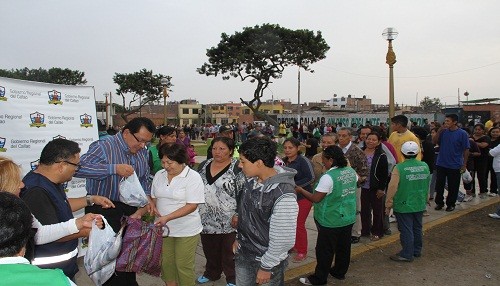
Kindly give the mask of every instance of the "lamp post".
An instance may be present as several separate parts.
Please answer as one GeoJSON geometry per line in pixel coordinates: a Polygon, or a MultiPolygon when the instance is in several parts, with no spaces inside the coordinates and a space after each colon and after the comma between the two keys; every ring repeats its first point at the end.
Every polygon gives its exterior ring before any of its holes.
{"type": "Polygon", "coordinates": [[[161,78],[161,83],[163,87],[163,100],[164,98],[163,107],[163,115],[164,119],[163,124],[165,127],[167,124],[167,107],[166,102],[168,95],[167,90],[167,86],[169,82],[170,81],[166,78],[165,77],[161,78]]]}
{"type": "Polygon", "coordinates": [[[389,27],[385,29],[381,35],[388,41],[388,51],[386,57],[386,62],[389,66],[389,118],[393,118],[395,114],[394,95],[394,84],[393,67],[396,62],[396,56],[393,50],[392,42],[398,35],[397,29],[389,27]]]}
{"type": "Polygon", "coordinates": [[[468,98],[469,94],[467,90],[464,94],[464,95],[466,98],[466,105],[468,105],[468,98]]]}

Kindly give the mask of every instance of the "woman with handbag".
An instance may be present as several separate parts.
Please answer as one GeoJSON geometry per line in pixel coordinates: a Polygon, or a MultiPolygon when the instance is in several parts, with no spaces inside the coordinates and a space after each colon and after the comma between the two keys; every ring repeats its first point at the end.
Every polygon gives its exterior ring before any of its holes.
{"type": "Polygon", "coordinates": [[[207,261],[204,273],[196,280],[200,285],[211,281],[215,281],[220,279],[222,272],[225,276],[227,286],[235,286],[235,265],[232,247],[236,237],[236,226],[238,217],[236,211],[237,203],[237,199],[245,183],[244,175],[238,167],[239,161],[232,157],[236,145],[232,139],[225,137],[218,137],[213,140],[212,153],[214,157],[201,163],[198,170],[203,180],[205,193],[205,204],[200,205],[200,214],[203,227],[201,238],[204,253],[207,261]]]}
{"type": "Polygon", "coordinates": [[[167,286],[182,285],[195,285],[195,253],[202,229],[201,219],[198,210],[198,204],[203,204],[205,200],[203,191],[204,185],[201,176],[187,165],[188,161],[186,148],[180,144],[174,144],[169,146],[165,145],[160,147],[159,153],[164,169],[157,172],[153,180],[151,195],[158,211],[158,217],[155,222],[156,226],[167,226],[170,231],[165,230],[164,234],[162,252],[162,277],[167,286]]]}

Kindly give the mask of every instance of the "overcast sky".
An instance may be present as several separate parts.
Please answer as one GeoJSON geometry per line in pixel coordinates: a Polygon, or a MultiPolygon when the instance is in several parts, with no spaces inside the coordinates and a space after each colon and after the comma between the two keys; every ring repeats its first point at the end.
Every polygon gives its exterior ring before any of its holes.
{"type": "MultiPolygon", "coordinates": [[[[275,23],[287,28],[320,31],[331,48],[325,59],[312,65],[316,73],[301,72],[301,102],[308,102],[332,98],[333,94],[359,97],[366,95],[375,103],[388,104],[388,67],[385,63],[388,42],[380,35],[386,27],[394,27],[400,32],[393,44],[397,59],[394,69],[395,79],[395,99],[397,103],[414,104],[425,96],[438,97],[447,104],[457,104],[458,88],[463,101],[465,90],[470,93],[469,99],[500,97],[500,0],[456,0],[340,1],[256,0],[250,1],[222,0],[200,1],[135,0],[87,1],[0,0],[0,68],[68,68],[84,71],[88,84],[95,87],[96,98],[102,101],[104,92],[115,91],[117,87],[112,80],[114,73],[133,73],[143,68],[172,76],[173,90],[171,100],[196,99],[202,103],[221,103],[252,98],[254,87],[251,83],[199,75],[195,70],[207,61],[206,49],[218,45],[222,31],[231,34],[248,26],[275,23]]],[[[289,67],[282,78],[274,82],[264,98],[287,99],[297,102],[297,67],[289,67]]]]}

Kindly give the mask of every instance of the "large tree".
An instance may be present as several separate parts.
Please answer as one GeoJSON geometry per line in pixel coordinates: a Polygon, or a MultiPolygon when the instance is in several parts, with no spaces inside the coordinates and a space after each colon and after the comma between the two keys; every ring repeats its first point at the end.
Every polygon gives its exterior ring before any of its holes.
{"type": "Polygon", "coordinates": [[[250,108],[258,118],[269,120],[273,125],[278,125],[271,117],[259,111],[261,100],[265,90],[273,80],[281,78],[285,67],[293,65],[310,72],[315,72],[308,67],[313,63],[325,58],[325,54],[330,48],[319,31],[315,33],[306,29],[294,30],[288,29],[275,24],[264,24],[261,26],[245,27],[242,32],[236,32],[233,36],[222,32],[221,39],[218,45],[207,50],[208,62],[197,69],[197,73],[213,76],[222,75],[223,81],[233,77],[243,81],[247,79],[256,84],[252,100],[246,101],[240,98],[241,102],[250,108]]]}
{"type": "Polygon", "coordinates": [[[441,110],[442,104],[439,98],[434,98],[432,99],[426,96],[420,102],[420,107],[424,110],[422,111],[433,112],[441,110]]]}
{"type": "Polygon", "coordinates": [[[127,116],[139,112],[143,106],[151,102],[158,102],[163,96],[163,87],[161,83],[161,78],[167,78],[168,80],[167,88],[170,92],[171,82],[171,76],[167,76],[160,74],[153,74],[152,70],[143,69],[137,72],[126,74],[115,73],[113,80],[119,87],[115,92],[122,97],[124,109],[120,112],[120,116],[127,122],[128,122],[127,116]],[[126,96],[131,94],[132,98],[128,103],[128,108],[126,102],[126,96]],[[134,102],[134,107],[131,106],[134,102]]]}
{"type": "Polygon", "coordinates": [[[65,69],[57,68],[51,68],[48,70],[42,68],[34,69],[30,69],[26,67],[21,69],[14,69],[8,70],[0,69],[0,76],[10,78],[18,79],[41,82],[58,84],[73,85],[83,85],[87,83],[87,81],[84,77],[86,73],[76,70],[65,69]]]}

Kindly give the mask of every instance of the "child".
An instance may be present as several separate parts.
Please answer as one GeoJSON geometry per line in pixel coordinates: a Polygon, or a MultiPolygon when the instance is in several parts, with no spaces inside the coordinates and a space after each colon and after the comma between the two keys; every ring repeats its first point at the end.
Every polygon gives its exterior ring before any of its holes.
{"type": "Polygon", "coordinates": [[[245,141],[240,147],[240,167],[247,178],[238,206],[238,235],[233,248],[236,253],[235,261],[236,279],[236,285],[243,286],[269,283],[269,285],[284,285],[284,271],[287,265],[288,251],[294,246],[298,211],[298,207],[294,190],[294,178],[296,171],[285,167],[275,166],[275,159],[277,152],[276,143],[267,138],[259,137],[245,141]]]}
{"type": "Polygon", "coordinates": [[[401,152],[405,160],[401,163],[397,164],[392,173],[386,200],[386,214],[389,215],[392,207],[396,217],[400,234],[400,238],[402,249],[398,254],[390,256],[390,259],[399,262],[409,262],[413,261],[414,257],[420,257],[422,249],[422,223],[423,213],[426,208],[426,204],[428,201],[428,189],[430,172],[427,164],[416,159],[420,151],[419,145],[413,141],[407,141],[401,145],[401,152]]]}

